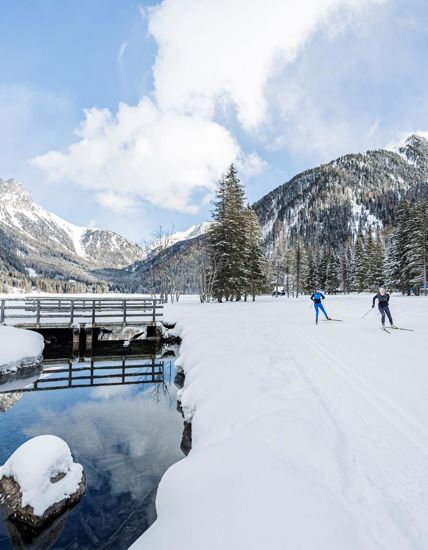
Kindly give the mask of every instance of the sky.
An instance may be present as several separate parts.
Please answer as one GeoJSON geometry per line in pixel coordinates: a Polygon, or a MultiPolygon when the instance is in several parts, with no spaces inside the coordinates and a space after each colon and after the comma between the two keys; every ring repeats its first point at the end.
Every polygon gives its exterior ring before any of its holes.
{"type": "Polygon", "coordinates": [[[251,203],[303,170],[351,152],[362,152],[396,143],[409,133],[428,130],[428,5],[426,0],[192,0],[135,1],[131,0],[75,0],[66,3],[55,0],[0,0],[0,177],[20,179],[38,203],[73,223],[111,229],[138,242],[149,241],[159,225],[179,231],[209,218],[215,185],[230,163],[235,162],[251,203]]]}

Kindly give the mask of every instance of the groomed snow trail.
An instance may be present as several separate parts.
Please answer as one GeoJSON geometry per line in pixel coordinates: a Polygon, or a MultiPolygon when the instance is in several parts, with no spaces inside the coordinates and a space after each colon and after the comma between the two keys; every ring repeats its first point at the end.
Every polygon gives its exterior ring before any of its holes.
{"type": "Polygon", "coordinates": [[[188,457],[170,468],[160,484],[157,499],[158,520],[132,547],[140,550],[183,549],[190,550],[265,549],[320,550],[426,550],[428,543],[428,375],[426,360],[428,333],[428,299],[392,296],[391,307],[396,325],[417,329],[413,332],[395,331],[390,335],[382,334],[376,309],[362,321],[361,316],[371,305],[371,296],[327,297],[326,310],[344,323],[323,322],[315,326],[306,295],[298,299],[262,298],[255,303],[201,304],[190,300],[167,308],[166,319],[176,320],[184,341],[181,348],[186,380],[182,401],[186,416],[192,419],[193,447],[188,457]]]}

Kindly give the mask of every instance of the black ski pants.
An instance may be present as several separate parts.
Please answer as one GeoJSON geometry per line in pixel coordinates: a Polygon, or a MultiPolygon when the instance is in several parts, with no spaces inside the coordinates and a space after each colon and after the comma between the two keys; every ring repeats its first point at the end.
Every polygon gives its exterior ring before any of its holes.
{"type": "Polygon", "coordinates": [[[393,324],[393,322],[391,314],[389,308],[389,306],[383,306],[379,305],[378,308],[381,315],[381,318],[382,324],[385,324],[385,315],[387,316],[389,321],[392,326],[393,324]]]}

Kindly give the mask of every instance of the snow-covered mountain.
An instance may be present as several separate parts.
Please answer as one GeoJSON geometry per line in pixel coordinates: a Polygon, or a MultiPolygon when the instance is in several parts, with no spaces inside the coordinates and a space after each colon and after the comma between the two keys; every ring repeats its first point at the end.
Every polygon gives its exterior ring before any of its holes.
{"type": "Polygon", "coordinates": [[[94,268],[106,267],[115,268],[121,268],[134,262],[144,256],[144,252],[140,246],[111,231],[77,226],[66,221],[35,203],[30,195],[23,185],[12,179],[6,181],[0,179],[0,227],[8,234],[14,237],[22,245],[21,256],[32,256],[44,253],[47,248],[52,252],[83,262],[94,268]]]}
{"type": "Polygon", "coordinates": [[[201,224],[193,225],[188,229],[184,231],[178,232],[173,233],[170,238],[169,241],[171,245],[175,244],[179,242],[184,241],[198,237],[205,234],[208,230],[211,225],[211,222],[202,222],[201,224]]]}
{"type": "Polygon", "coordinates": [[[171,247],[181,242],[188,241],[204,235],[206,234],[212,222],[205,221],[200,224],[193,225],[186,230],[172,233],[166,231],[157,238],[156,238],[146,246],[146,257],[143,259],[150,258],[171,247]]]}
{"type": "Polygon", "coordinates": [[[343,156],[329,163],[304,171],[260,199],[254,206],[262,226],[264,236],[267,242],[273,242],[282,234],[293,242],[298,239],[309,242],[327,242],[334,246],[344,242],[360,230],[365,231],[368,226],[388,227],[392,226],[398,205],[405,196],[411,200],[416,197],[428,196],[428,142],[423,135],[412,135],[392,150],[376,150],[361,154],[351,154],[343,156]]]}
{"type": "MultiPolygon", "coordinates": [[[[329,163],[304,171],[266,195],[253,205],[261,223],[264,237],[268,245],[284,234],[292,243],[298,239],[308,242],[328,243],[336,247],[369,225],[389,229],[393,224],[398,205],[405,198],[428,197],[428,141],[424,135],[412,135],[392,148],[345,155],[329,163]]],[[[154,242],[145,249],[110,231],[75,226],[35,204],[23,186],[13,180],[0,181],[0,271],[11,268],[27,274],[42,274],[49,277],[94,282],[109,280],[118,288],[136,290],[147,287],[154,267],[160,261],[183,266],[188,274],[188,289],[193,291],[194,251],[203,244],[210,222],[206,222],[166,237],[163,243],[154,242]]]]}
{"type": "Polygon", "coordinates": [[[145,247],[139,245],[111,231],[78,226],[72,224],[34,202],[31,196],[22,184],[13,179],[5,180],[0,179],[0,274],[13,270],[16,276],[24,279],[42,277],[55,280],[80,281],[86,284],[91,284],[109,280],[120,285],[126,290],[128,282],[128,274],[136,270],[142,260],[148,259],[152,262],[160,251],[177,246],[182,242],[189,242],[205,233],[211,223],[205,222],[191,227],[187,230],[165,236],[164,242],[160,243],[156,241],[145,247]]]}

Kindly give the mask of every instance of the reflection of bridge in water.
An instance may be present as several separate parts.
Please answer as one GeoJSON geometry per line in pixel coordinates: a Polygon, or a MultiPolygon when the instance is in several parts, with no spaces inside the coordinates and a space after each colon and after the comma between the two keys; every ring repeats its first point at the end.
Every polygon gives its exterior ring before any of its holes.
{"type": "Polygon", "coordinates": [[[145,384],[155,384],[164,383],[164,361],[154,357],[126,355],[116,357],[108,356],[94,356],[81,361],[73,362],[70,358],[58,359],[48,359],[43,362],[43,369],[40,373],[40,377],[26,385],[26,380],[21,378],[22,387],[2,391],[0,384],[0,393],[31,392],[53,390],[60,390],[76,388],[97,387],[145,384]]]}

